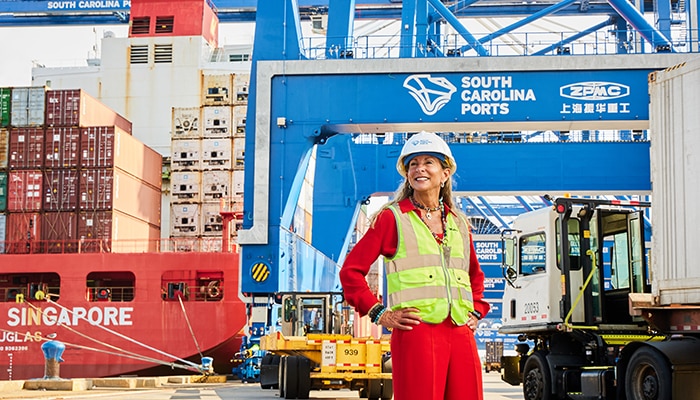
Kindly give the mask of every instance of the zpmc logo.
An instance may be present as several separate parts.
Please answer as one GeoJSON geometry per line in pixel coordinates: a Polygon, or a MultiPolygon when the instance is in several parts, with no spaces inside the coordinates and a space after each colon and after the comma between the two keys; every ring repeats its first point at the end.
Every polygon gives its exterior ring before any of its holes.
{"type": "Polygon", "coordinates": [[[409,94],[418,102],[423,112],[427,115],[434,115],[451,100],[452,95],[457,91],[456,87],[444,77],[432,77],[428,74],[418,74],[408,76],[404,82],[403,86],[409,90],[409,94]]]}

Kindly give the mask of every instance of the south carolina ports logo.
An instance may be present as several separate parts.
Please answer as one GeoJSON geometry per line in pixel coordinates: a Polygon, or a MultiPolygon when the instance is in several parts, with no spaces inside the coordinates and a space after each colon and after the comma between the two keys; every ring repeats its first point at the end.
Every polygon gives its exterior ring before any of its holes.
{"type": "Polygon", "coordinates": [[[403,86],[408,90],[410,95],[417,101],[423,112],[427,115],[434,115],[451,100],[452,95],[457,91],[456,87],[444,77],[432,77],[428,74],[418,74],[408,76],[404,82],[403,86]]]}

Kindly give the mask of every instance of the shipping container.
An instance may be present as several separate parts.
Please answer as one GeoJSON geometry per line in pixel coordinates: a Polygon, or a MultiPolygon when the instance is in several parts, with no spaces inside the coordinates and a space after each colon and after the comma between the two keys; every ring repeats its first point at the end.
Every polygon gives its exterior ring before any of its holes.
{"type": "Polygon", "coordinates": [[[81,131],[81,158],[80,163],[83,168],[97,168],[102,167],[107,168],[116,167],[154,187],[160,189],[162,176],[161,172],[162,166],[162,156],[157,152],[144,144],[134,137],[119,128],[111,127],[83,127],[81,131]]]}
{"type": "Polygon", "coordinates": [[[245,137],[246,129],[247,106],[240,105],[233,107],[233,124],[234,136],[245,137]]]}
{"type": "Polygon", "coordinates": [[[42,203],[43,193],[42,189],[43,183],[43,174],[41,170],[10,170],[8,177],[8,182],[7,189],[8,193],[7,200],[8,201],[7,208],[10,212],[27,212],[40,211],[42,208],[42,203]]]}
{"type": "Polygon", "coordinates": [[[232,162],[231,158],[232,154],[232,139],[202,139],[202,170],[232,170],[232,162]]]}
{"type": "Polygon", "coordinates": [[[650,100],[651,172],[653,192],[651,220],[653,229],[651,267],[653,296],[658,301],[657,305],[666,306],[674,304],[700,304],[700,270],[697,266],[695,247],[700,241],[700,230],[696,228],[700,220],[700,208],[693,206],[700,195],[700,158],[697,153],[700,146],[700,136],[697,131],[700,126],[700,114],[694,106],[697,102],[700,83],[700,59],[696,58],[681,65],[651,74],[649,78],[650,100]]]}
{"type": "Polygon", "coordinates": [[[249,88],[250,74],[236,73],[233,78],[233,84],[235,100],[233,101],[236,103],[242,103],[247,104],[248,98],[249,88]]]}
{"type": "Polygon", "coordinates": [[[78,235],[80,252],[88,253],[103,252],[157,252],[160,236],[160,227],[150,224],[118,211],[81,211],[78,217],[78,235]]]}
{"type": "Polygon", "coordinates": [[[71,127],[55,127],[51,128],[47,128],[45,132],[44,150],[45,154],[44,168],[75,168],[79,166],[81,136],[79,128],[71,127]]]}
{"type": "Polygon", "coordinates": [[[8,173],[5,171],[0,171],[0,212],[4,212],[7,208],[8,196],[7,197],[8,189],[8,173]]]}
{"type": "Polygon", "coordinates": [[[189,139],[199,139],[201,136],[200,128],[201,108],[197,107],[180,108],[174,107],[173,109],[172,124],[172,140],[189,139]]]}
{"type": "Polygon", "coordinates": [[[180,140],[171,142],[172,154],[171,167],[173,171],[183,170],[194,171],[201,171],[201,139],[197,139],[195,140],[180,140]]]}
{"type": "Polygon", "coordinates": [[[171,225],[170,236],[173,237],[183,236],[192,237],[201,235],[201,223],[200,204],[171,204],[171,214],[170,212],[171,225]]]}
{"type": "Polygon", "coordinates": [[[44,125],[45,105],[45,101],[46,87],[18,87],[12,89],[11,96],[11,111],[10,124],[14,127],[38,127],[44,125]]]}
{"type": "Polygon", "coordinates": [[[205,138],[226,138],[232,136],[232,108],[229,106],[205,106],[202,110],[204,124],[202,135],[205,138]]]}
{"type": "Polygon", "coordinates": [[[221,236],[223,228],[223,219],[221,215],[221,210],[222,206],[220,200],[215,202],[206,202],[201,204],[201,214],[202,220],[201,224],[202,230],[202,236],[221,236]]]}
{"type": "Polygon", "coordinates": [[[233,147],[232,151],[233,155],[233,169],[243,169],[245,166],[245,138],[233,138],[233,147]]]}
{"type": "Polygon", "coordinates": [[[184,202],[197,203],[201,202],[201,192],[202,174],[198,171],[174,171],[171,175],[171,193],[173,201],[179,203],[184,202]]]}
{"type": "Polygon", "coordinates": [[[79,175],[77,169],[44,169],[44,175],[43,190],[44,194],[43,203],[43,211],[75,211],[78,207],[78,194],[79,175]]]}
{"type": "Polygon", "coordinates": [[[39,169],[43,167],[45,155],[44,150],[45,130],[42,128],[37,128],[33,127],[29,128],[14,128],[10,129],[9,159],[8,164],[10,169],[39,169]]]}
{"type": "Polygon", "coordinates": [[[9,149],[10,139],[10,133],[9,129],[5,128],[0,128],[0,168],[4,169],[8,168],[9,149]]]}
{"type": "Polygon", "coordinates": [[[80,170],[79,199],[79,211],[105,210],[104,211],[114,210],[151,224],[160,225],[161,190],[154,187],[117,168],[93,168],[80,170]]]}
{"type": "Polygon", "coordinates": [[[132,133],[132,123],[128,120],[104,104],[81,89],[65,89],[63,90],[51,90],[46,92],[46,118],[45,123],[47,127],[80,127],[103,126],[115,126],[130,134],[132,133]]]}
{"type": "Polygon", "coordinates": [[[221,171],[202,171],[202,201],[209,201],[228,198],[230,195],[232,180],[232,171],[223,170],[221,171]]]}
{"type": "Polygon", "coordinates": [[[47,212],[41,215],[41,253],[74,253],[78,251],[77,231],[78,223],[78,214],[75,212],[47,212]]]}
{"type": "Polygon", "coordinates": [[[40,250],[41,226],[41,219],[39,213],[29,212],[22,212],[12,213],[7,214],[6,225],[6,237],[5,241],[7,254],[22,254],[35,253],[40,250]]]}
{"type": "Polygon", "coordinates": [[[0,90],[0,127],[6,127],[10,125],[11,107],[11,88],[6,87],[2,87],[0,90]]]}
{"type": "Polygon", "coordinates": [[[233,187],[232,191],[232,195],[241,195],[243,194],[244,186],[244,178],[245,178],[243,170],[234,170],[233,173],[232,185],[233,187]]]}
{"type": "Polygon", "coordinates": [[[5,214],[0,214],[0,254],[2,254],[6,253],[6,227],[7,215],[5,214]]]}
{"type": "Polygon", "coordinates": [[[207,106],[232,105],[232,74],[214,74],[212,75],[202,74],[202,87],[203,91],[202,96],[202,104],[207,106]]]}

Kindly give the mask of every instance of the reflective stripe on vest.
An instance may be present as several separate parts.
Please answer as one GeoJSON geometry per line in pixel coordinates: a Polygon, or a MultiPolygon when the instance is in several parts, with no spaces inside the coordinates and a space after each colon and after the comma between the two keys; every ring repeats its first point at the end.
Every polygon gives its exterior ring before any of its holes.
{"type": "Polygon", "coordinates": [[[414,211],[403,213],[394,205],[388,207],[394,214],[397,225],[398,241],[396,255],[386,259],[388,303],[392,309],[414,307],[418,309],[423,321],[431,323],[441,323],[449,314],[457,325],[464,325],[468,320],[470,311],[474,309],[469,273],[470,245],[467,224],[463,217],[447,214],[447,235],[443,245],[438,244],[427,226],[414,211]]]}

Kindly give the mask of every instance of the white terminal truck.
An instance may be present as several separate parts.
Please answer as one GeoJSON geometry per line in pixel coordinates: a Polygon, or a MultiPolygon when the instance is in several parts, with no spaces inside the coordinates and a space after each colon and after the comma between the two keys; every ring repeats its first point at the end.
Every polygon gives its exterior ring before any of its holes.
{"type": "Polygon", "coordinates": [[[514,221],[512,231],[504,233],[503,270],[507,283],[503,299],[503,323],[500,333],[519,334],[523,343],[516,345],[518,356],[503,357],[503,380],[515,385],[522,384],[525,400],[579,399],[656,400],[683,400],[700,399],[700,262],[696,252],[700,247],[700,207],[696,207],[700,192],[700,113],[696,110],[700,99],[700,59],[649,75],[652,197],[651,202],[558,198],[552,207],[523,214],[514,221]],[[650,206],[652,234],[650,249],[645,238],[644,219],[650,206]]]}

